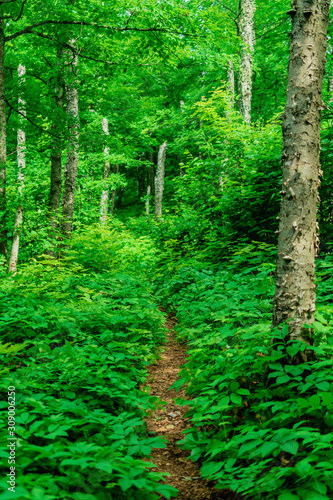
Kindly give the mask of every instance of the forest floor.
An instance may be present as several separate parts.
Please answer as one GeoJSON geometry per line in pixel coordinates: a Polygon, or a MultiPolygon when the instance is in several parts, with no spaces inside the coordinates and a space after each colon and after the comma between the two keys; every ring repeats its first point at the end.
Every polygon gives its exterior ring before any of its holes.
{"type": "Polygon", "coordinates": [[[147,420],[147,431],[163,437],[169,442],[166,449],[153,449],[148,460],[154,463],[157,467],[154,471],[170,473],[165,482],[179,490],[178,500],[231,500],[235,496],[227,491],[216,490],[213,483],[203,480],[200,475],[200,463],[195,463],[188,459],[190,452],[179,448],[176,443],[185,437],[181,432],[190,427],[189,418],[184,418],[189,406],[180,406],[175,403],[175,398],[190,399],[186,394],[186,390],[183,386],[178,392],[170,387],[178,378],[180,367],[186,363],[186,346],[176,342],[173,329],[176,321],[169,317],[165,323],[169,331],[161,358],[148,367],[149,375],[146,383],[150,388],[150,394],[159,397],[168,404],[159,407],[147,420]]]}

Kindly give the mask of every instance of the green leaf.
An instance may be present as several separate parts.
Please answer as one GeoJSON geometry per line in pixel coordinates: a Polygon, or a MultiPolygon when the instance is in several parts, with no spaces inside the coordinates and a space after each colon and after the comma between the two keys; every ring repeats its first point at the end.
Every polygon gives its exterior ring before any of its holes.
{"type": "Polygon", "coordinates": [[[206,462],[201,468],[201,474],[205,477],[209,477],[216,473],[216,472],[220,471],[223,466],[223,462],[206,462]]]}
{"type": "Polygon", "coordinates": [[[298,449],[299,446],[297,441],[293,440],[292,440],[282,444],[280,445],[281,450],[286,451],[286,452],[291,454],[294,455],[297,453],[298,449]]]}
{"type": "Polygon", "coordinates": [[[253,440],[242,445],[239,450],[238,455],[241,456],[242,454],[254,449],[258,447],[258,445],[262,444],[262,440],[260,440],[256,439],[258,440],[253,440]]]}
{"type": "Polygon", "coordinates": [[[257,451],[260,456],[264,458],[265,457],[270,454],[271,454],[271,452],[279,447],[278,443],[272,442],[265,442],[257,451]]]}
{"type": "Polygon", "coordinates": [[[279,495],[278,500],[299,500],[300,498],[299,496],[294,494],[289,491],[285,490],[279,495]]]}
{"type": "Polygon", "coordinates": [[[304,477],[309,475],[312,470],[312,466],[305,460],[303,460],[296,464],[295,469],[297,473],[300,477],[304,477]]]}
{"type": "Polygon", "coordinates": [[[321,403],[320,398],[316,393],[315,395],[313,395],[309,398],[309,402],[311,406],[315,409],[319,409],[321,407],[321,403]]]}
{"type": "Polygon", "coordinates": [[[235,404],[238,405],[242,405],[242,397],[239,395],[235,393],[232,393],[230,396],[231,401],[235,404]]]}
{"type": "Polygon", "coordinates": [[[321,393],[320,396],[325,406],[326,406],[330,405],[333,401],[333,394],[329,392],[325,392],[327,393],[321,393]]]}
{"type": "Polygon", "coordinates": [[[286,383],[291,380],[290,379],[289,375],[285,374],[281,376],[280,376],[276,379],[276,383],[278,384],[282,384],[286,383]]]}

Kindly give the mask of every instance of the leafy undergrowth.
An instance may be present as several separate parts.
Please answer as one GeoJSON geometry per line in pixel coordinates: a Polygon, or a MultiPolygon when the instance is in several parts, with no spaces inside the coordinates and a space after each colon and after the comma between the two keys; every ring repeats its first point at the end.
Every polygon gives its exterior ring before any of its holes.
{"type": "Polygon", "coordinates": [[[164,259],[156,286],[162,299],[177,315],[179,321],[178,334],[180,341],[188,340],[190,359],[181,372],[181,378],[175,385],[176,389],[186,382],[191,399],[189,415],[193,425],[181,442],[183,448],[191,450],[191,458],[202,463],[201,476],[215,481],[217,489],[229,488],[239,494],[240,498],[252,499],[305,500],[324,500],[333,498],[333,323],[332,286],[327,279],[332,275],[333,261],[329,256],[318,265],[319,284],[318,307],[315,325],[315,350],[318,361],[292,366],[287,360],[305,347],[297,342],[286,342],[287,324],[281,333],[270,329],[274,288],[273,276],[274,266],[272,257],[276,251],[265,246],[260,249],[250,246],[235,253],[231,261],[216,271],[203,268],[203,264],[188,264],[185,259],[175,264],[164,259]]]}
{"type": "MultiPolygon", "coordinates": [[[[71,249],[64,260],[41,259],[22,266],[16,276],[2,278],[0,292],[0,340],[1,375],[4,387],[16,386],[15,432],[17,437],[15,454],[16,482],[15,494],[8,490],[7,480],[9,450],[7,446],[7,413],[2,412],[2,443],[6,443],[1,450],[4,466],[0,485],[4,491],[0,498],[4,500],[8,498],[39,500],[66,499],[84,500],[135,499],[155,499],[158,492],[168,498],[175,495],[175,489],[159,482],[162,476],[153,471],[153,465],[141,459],[149,455],[152,447],[166,447],[160,438],[147,436],[143,419],[145,412],[153,410],[160,400],[139,389],[146,379],[146,366],[158,356],[158,349],[165,337],[164,316],[153,301],[149,284],[145,276],[148,268],[154,266],[155,256],[151,242],[146,238],[135,239],[121,227],[111,229],[94,227],[75,236],[71,249]]],[[[7,409],[8,402],[3,400],[2,409],[7,409]]]]}

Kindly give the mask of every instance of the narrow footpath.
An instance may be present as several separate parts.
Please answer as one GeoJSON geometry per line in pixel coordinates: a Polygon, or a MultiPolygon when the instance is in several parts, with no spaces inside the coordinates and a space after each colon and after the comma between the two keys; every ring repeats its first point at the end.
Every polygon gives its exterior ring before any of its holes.
{"type": "Polygon", "coordinates": [[[169,443],[166,449],[153,449],[149,458],[157,467],[156,471],[169,473],[170,475],[167,479],[167,483],[179,490],[178,500],[230,500],[235,497],[228,492],[214,489],[214,483],[203,480],[200,476],[200,465],[188,459],[191,452],[179,449],[176,442],[184,438],[182,431],[191,426],[189,420],[184,417],[189,407],[175,404],[174,398],[189,399],[183,387],[177,393],[175,389],[169,390],[170,386],[177,380],[180,367],[186,363],[186,347],[176,342],[173,330],[175,322],[172,318],[168,318],[166,324],[169,331],[166,341],[164,352],[159,360],[148,368],[149,376],[146,383],[151,389],[149,394],[160,397],[167,405],[158,408],[151,417],[147,418],[147,432],[165,437],[169,443]]]}

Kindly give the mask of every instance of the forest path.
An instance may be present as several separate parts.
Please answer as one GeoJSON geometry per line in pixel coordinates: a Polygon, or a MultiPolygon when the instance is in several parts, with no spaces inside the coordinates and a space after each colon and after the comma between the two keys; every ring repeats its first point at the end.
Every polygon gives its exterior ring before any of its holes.
{"type": "Polygon", "coordinates": [[[166,339],[165,348],[161,358],[148,367],[149,375],[146,385],[150,387],[150,394],[160,398],[168,404],[158,408],[147,420],[147,431],[164,437],[169,441],[166,449],[153,449],[148,460],[154,463],[157,467],[154,471],[171,473],[165,481],[179,490],[178,500],[217,500],[222,499],[226,500],[231,496],[224,495],[223,491],[214,489],[213,484],[200,478],[200,466],[188,459],[190,452],[180,449],[175,443],[184,438],[182,431],[191,426],[189,420],[184,417],[189,407],[175,404],[174,398],[189,399],[183,386],[177,393],[175,389],[169,390],[170,386],[177,380],[180,367],[186,363],[186,346],[178,344],[175,339],[174,330],[175,320],[169,317],[165,323],[169,331],[166,339]]]}

